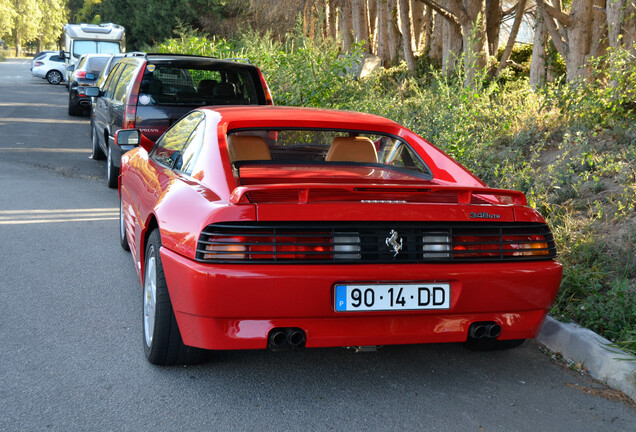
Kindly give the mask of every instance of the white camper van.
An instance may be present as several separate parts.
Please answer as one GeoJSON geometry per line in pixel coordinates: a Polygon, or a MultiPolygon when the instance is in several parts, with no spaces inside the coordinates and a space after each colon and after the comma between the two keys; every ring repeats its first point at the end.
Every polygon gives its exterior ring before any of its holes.
{"type": "Polygon", "coordinates": [[[66,61],[67,72],[66,73],[66,83],[72,72],[72,68],[68,70],[70,66],[75,66],[80,56],[84,54],[92,54],[96,53],[113,54],[125,51],[125,31],[124,27],[116,24],[108,23],[102,24],[68,24],[64,26],[64,34],[65,42],[64,49],[62,53],[66,61]]]}

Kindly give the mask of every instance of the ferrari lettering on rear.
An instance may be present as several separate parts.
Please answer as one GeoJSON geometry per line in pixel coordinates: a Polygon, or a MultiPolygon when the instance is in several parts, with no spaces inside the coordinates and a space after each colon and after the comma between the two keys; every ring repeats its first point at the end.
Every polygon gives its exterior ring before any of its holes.
{"type": "Polygon", "coordinates": [[[500,219],[502,215],[496,214],[491,214],[487,212],[480,212],[478,213],[474,212],[470,212],[468,216],[472,219],[500,219]]]}

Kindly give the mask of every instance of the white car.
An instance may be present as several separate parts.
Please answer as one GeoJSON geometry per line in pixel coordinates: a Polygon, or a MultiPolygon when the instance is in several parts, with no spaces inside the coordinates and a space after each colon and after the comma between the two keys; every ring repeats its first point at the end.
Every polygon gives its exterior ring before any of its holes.
{"type": "Polygon", "coordinates": [[[46,52],[38,58],[34,58],[31,69],[32,75],[46,79],[51,84],[58,84],[63,81],[65,72],[65,62],[64,58],[60,57],[59,52],[56,51],[52,52],[46,52]]]}

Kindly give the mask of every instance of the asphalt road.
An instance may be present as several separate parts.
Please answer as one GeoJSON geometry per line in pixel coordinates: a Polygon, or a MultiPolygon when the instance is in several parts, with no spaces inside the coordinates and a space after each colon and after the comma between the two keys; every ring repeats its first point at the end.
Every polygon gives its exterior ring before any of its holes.
{"type": "Polygon", "coordinates": [[[206,430],[337,431],[360,430],[479,431],[634,431],[636,410],[603,385],[551,359],[532,341],[507,352],[473,353],[456,344],[384,347],[376,352],[359,354],[343,349],[311,349],[295,352],[240,351],[218,352],[205,364],[187,367],[155,367],[146,362],[142,351],[141,292],[130,255],[118,246],[117,193],[105,186],[105,162],[89,160],[90,138],[87,118],[67,117],[67,90],[30,75],[27,61],[0,62],[0,323],[0,431],[206,430]]]}

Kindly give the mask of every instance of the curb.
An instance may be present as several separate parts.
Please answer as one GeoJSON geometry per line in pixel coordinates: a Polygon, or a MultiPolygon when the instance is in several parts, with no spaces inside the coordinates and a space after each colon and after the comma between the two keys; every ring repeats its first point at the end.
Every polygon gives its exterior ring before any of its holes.
{"type": "Polygon", "coordinates": [[[565,358],[581,364],[583,368],[589,372],[591,376],[605,383],[609,386],[623,392],[636,402],[636,357],[611,346],[611,342],[588,329],[572,323],[562,323],[552,318],[548,315],[536,339],[536,340],[552,351],[560,354],[565,358]]]}

